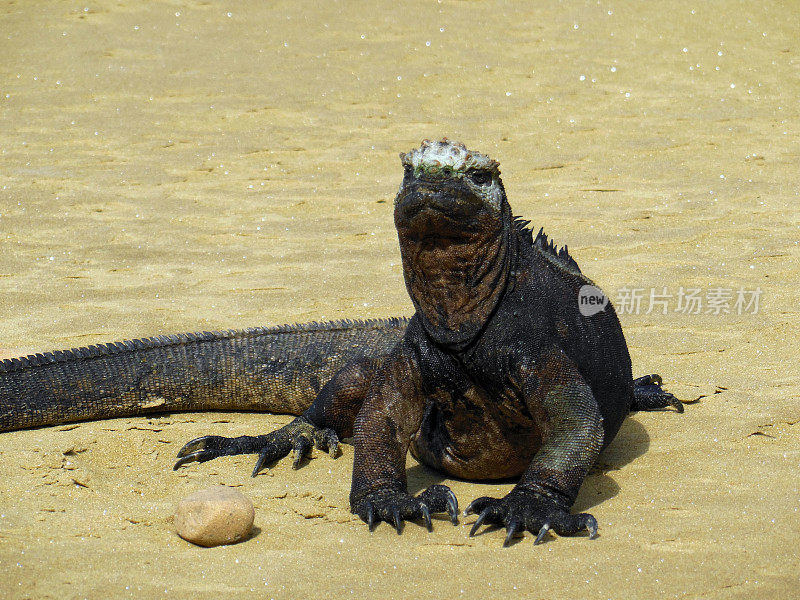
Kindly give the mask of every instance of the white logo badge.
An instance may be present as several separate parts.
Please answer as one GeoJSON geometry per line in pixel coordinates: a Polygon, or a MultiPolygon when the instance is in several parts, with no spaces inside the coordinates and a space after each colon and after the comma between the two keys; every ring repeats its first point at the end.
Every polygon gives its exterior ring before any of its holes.
{"type": "Polygon", "coordinates": [[[587,317],[592,316],[604,310],[609,301],[606,295],[598,287],[591,285],[584,285],[579,289],[578,300],[579,311],[582,315],[587,317]]]}

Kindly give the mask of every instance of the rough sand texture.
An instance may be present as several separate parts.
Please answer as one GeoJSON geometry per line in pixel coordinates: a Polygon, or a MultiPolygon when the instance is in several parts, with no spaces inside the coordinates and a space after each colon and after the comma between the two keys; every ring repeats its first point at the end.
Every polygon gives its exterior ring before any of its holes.
{"type": "MultiPolygon", "coordinates": [[[[583,270],[615,298],[621,288],[762,290],[759,313],[694,315],[660,309],[622,316],[637,374],[660,372],[679,398],[702,398],[682,415],[666,411],[632,416],[583,488],[576,509],[592,511],[602,526],[600,539],[555,539],[535,548],[530,537],[504,550],[500,531],[468,538],[470,518],[457,528],[437,520],[432,534],[412,522],[400,538],[385,524],[372,533],[347,510],[352,446],[336,461],[320,455],[296,473],[287,462],[251,480],[252,457],[229,458],[172,472],[170,466],[181,443],[205,433],[237,435],[269,431],[289,419],[265,415],[189,414],[90,423],[0,434],[0,594],[5,598],[488,598],[791,598],[798,593],[800,425],[798,354],[800,51],[797,3],[709,2],[630,3],[608,2],[333,2],[315,5],[289,2],[119,2],[110,3],[1,3],[0,13],[0,343],[11,355],[154,334],[345,317],[409,314],[390,211],[401,173],[397,156],[426,138],[447,135],[499,159],[512,207],[572,250],[583,270]],[[216,483],[237,486],[256,503],[256,536],[240,545],[202,550],[175,536],[171,521],[176,501],[193,491],[216,483]]],[[[448,481],[464,506],[476,496],[504,493],[511,486],[448,481]]],[[[415,491],[439,479],[436,473],[411,465],[410,484],[415,491]]]]}

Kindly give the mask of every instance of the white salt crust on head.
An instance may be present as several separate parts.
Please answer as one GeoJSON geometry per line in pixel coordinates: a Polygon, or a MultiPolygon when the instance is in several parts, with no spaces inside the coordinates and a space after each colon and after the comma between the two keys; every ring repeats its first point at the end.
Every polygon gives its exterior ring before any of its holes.
{"type": "Polygon", "coordinates": [[[442,170],[463,174],[473,169],[497,171],[499,164],[484,154],[468,150],[464,144],[443,138],[439,141],[424,140],[419,148],[400,155],[402,164],[410,166],[414,169],[415,173],[422,172],[438,172],[442,170]]]}
{"type": "MultiPolygon", "coordinates": [[[[499,214],[502,213],[505,196],[499,176],[499,163],[483,154],[468,150],[464,144],[443,138],[439,141],[424,140],[419,148],[400,155],[402,164],[412,168],[417,177],[422,173],[462,179],[484,200],[485,204],[499,214]],[[470,181],[466,174],[474,170],[481,170],[490,171],[493,175],[492,180],[488,186],[475,184],[470,181]]],[[[399,201],[402,194],[398,194],[395,203],[399,201]]],[[[401,193],[404,186],[401,182],[401,193]]]]}

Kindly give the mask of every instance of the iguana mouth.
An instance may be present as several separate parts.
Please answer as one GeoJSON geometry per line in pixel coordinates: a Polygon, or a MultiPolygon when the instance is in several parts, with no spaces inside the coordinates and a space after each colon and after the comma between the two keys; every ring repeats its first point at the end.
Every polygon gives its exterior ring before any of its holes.
{"type": "Polygon", "coordinates": [[[396,202],[396,210],[410,217],[423,208],[428,208],[456,218],[461,218],[477,213],[483,206],[483,199],[477,196],[464,181],[456,179],[441,179],[437,181],[430,181],[422,179],[409,182],[399,193],[396,202]]]}

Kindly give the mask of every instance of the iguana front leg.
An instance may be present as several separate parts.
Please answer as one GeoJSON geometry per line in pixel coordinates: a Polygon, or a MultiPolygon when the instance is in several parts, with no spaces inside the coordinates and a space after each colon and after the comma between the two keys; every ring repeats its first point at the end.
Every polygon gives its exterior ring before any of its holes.
{"type": "Polygon", "coordinates": [[[253,477],[267,464],[281,459],[294,452],[293,467],[298,468],[304,458],[310,455],[313,446],[325,451],[335,458],[340,438],[352,436],[355,418],[363,402],[370,384],[384,357],[363,358],[346,365],[322,388],[314,402],[303,414],[288,424],[268,434],[257,436],[243,436],[231,438],[211,435],[197,438],[187,443],[179,452],[174,469],[191,462],[205,462],[221,456],[244,454],[259,454],[253,473],[253,477]]]}
{"type": "Polygon", "coordinates": [[[414,498],[408,493],[405,469],[406,459],[412,435],[420,428],[425,403],[417,354],[409,345],[401,342],[376,375],[355,423],[354,440],[355,451],[351,492],[350,496],[351,510],[367,523],[371,530],[377,521],[393,523],[399,534],[404,520],[422,519],[427,527],[431,529],[431,513],[447,512],[455,525],[458,521],[458,507],[456,497],[450,489],[443,485],[433,485],[414,498]]]}
{"type": "Polygon", "coordinates": [[[483,523],[506,526],[505,546],[509,544],[514,537],[526,530],[536,534],[535,543],[540,543],[550,529],[560,535],[572,535],[586,528],[593,539],[597,533],[597,522],[591,514],[570,514],[570,509],[590,468],[594,463],[602,447],[604,436],[602,417],[592,391],[568,358],[558,350],[546,357],[542,366],[534,370],[523,386],[528,395],[527,400],[531,408],[544,409],[548,421],[543,424],[544,442],[517,484],[510,493],[501,499],[486,497],[478,498],[469,505],[464,514],[475,513],[479,515],[469,535],[473,535],[483,523]]]}

